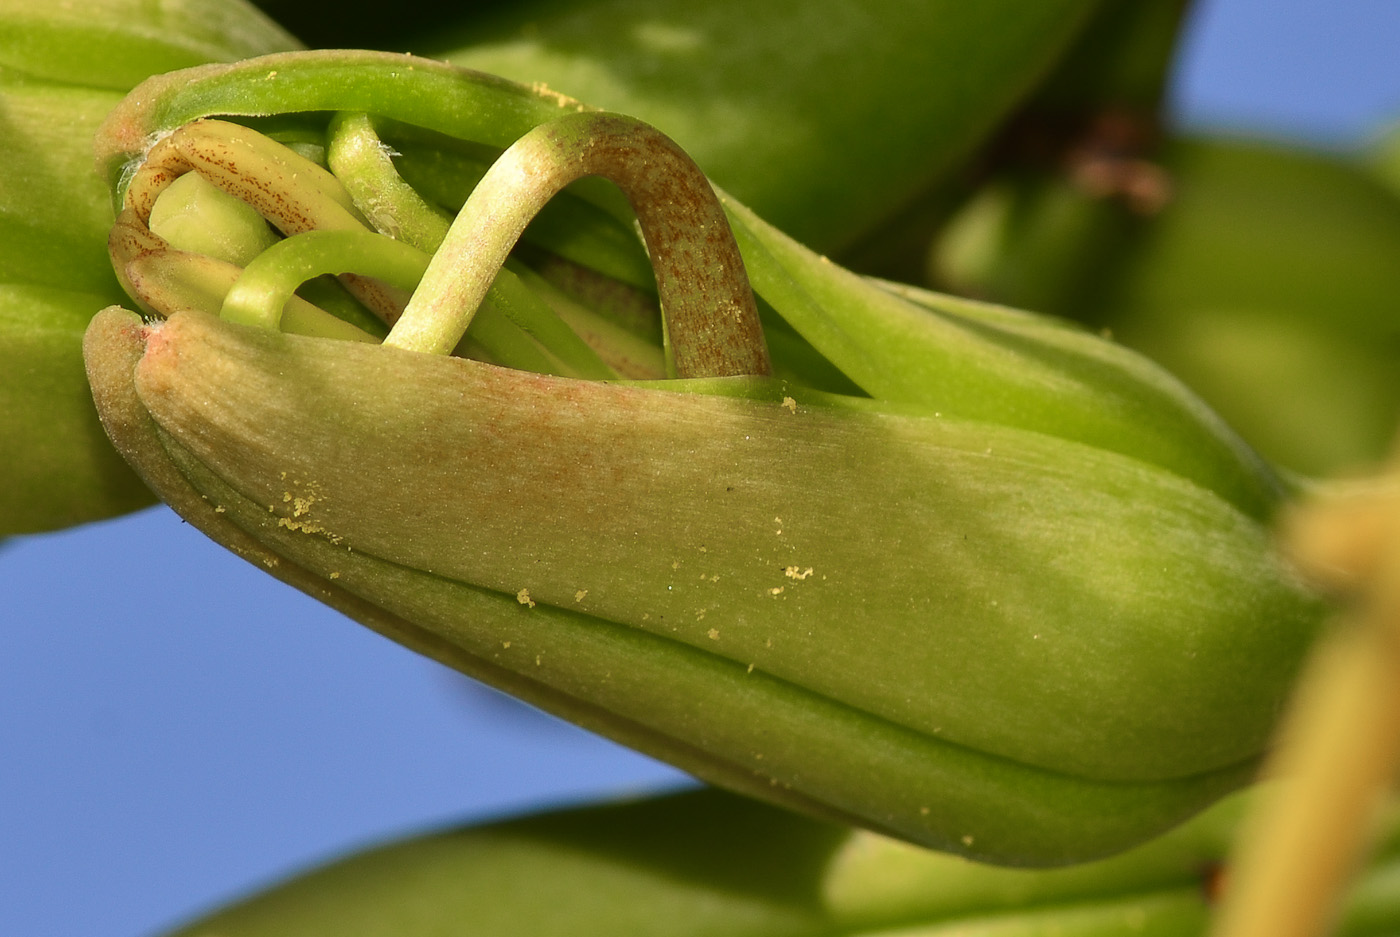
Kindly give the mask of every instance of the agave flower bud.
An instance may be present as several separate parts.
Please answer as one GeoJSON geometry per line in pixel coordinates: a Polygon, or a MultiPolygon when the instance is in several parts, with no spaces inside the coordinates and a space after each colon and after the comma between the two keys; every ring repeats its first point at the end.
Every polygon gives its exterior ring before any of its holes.
{"type": "Polygon", "coordinates": [[[513,4],[492,16],[439,14],[389,48],[414,52],[529,83],[539,82],[598,106],[644,119],[677,140],[718,184],[795,238],[824,251],[848,248],[906,206],[910,198],[948,180],[1055,62],[1102,4],[1083,0],[1046,0],[1029,8],[1012,0],[966,4],[910,3],[899,0],[841,0],[782,7],[727,0],[697,4],[676,0],[636,6],[626,0],[576,0],[568,4],[513,4]]]}
{"type": "MultiPolygon", "coordinates": [[[[179,929],[182,936],[287,937],[330,932],[342,937],[433,934],[496,937],[547,934],[627,934],[633,937],[805,937],[907,933],[939,937],[1070,934],[1086,937],[1198,937],[1205,932],[1223,883],[1232,877],[1225,853],[1249,796],[1233,797],[1163,837],[1120,856],[1063,870],[1000,869],[917,848],[870,833],[822,824],[716,791],[699,791],[628,803],[559,811],[386,843],[298,876],[179,929]]],[[[1392,812],[1383,830],[1380,847],[1343,908],[1336,934],[1354,937],[1391,933],[1400,920],[1396,891],[1396,821],[1392,812]]]]}
{"type": "Polygon", "coordinates": [[[85,142],[121,96],[111,92],[19,80],[6,73],[0,80],[0,105],[7,118],[6,157],[0,164],[0,451],[0,536],[46,530],[130,510],[151,502],[150,494],[109,445],[92,408],[79,350],[82,335],[95,310],[123,298],[101,244],[112,217],[105,191],[92,172],[85,142]],[[64,127],[56,126],[55,115],[62,114],[64,127]]]}
{"type": "MultiPolygon", "coordinates": [[[[1282,493],[1277,478],[1206,409],[1161,371],[1116,347],[1054,321],[862,279],[807,251],[713,188],[675,145],[647,126],[489,78],[400,56],[310,53],[187,72],[149,82],[112,116],[99,153],[124,207],[111,244],[122,277],[162,323],[110,309],[95,319],[85,342],[94,396],[113,441],[164,500],[219,542],[385,634],[545,708],[734,789],[818,815],[998,862],[1046,865],[1105,855],[1165,829],[1249,778],[1321,609],[1274,554],[1266,524],[1282,493]],[[574,267],[628,269],[630,255],[607,236],[617,193],[572,185],[574,230],[529,233],[530,214],[566,184],[597,173],[622,187],[653,266],[667,381],[597,380],[449,356],[494,342],[491,359],[539,354],[579,371],[586,362],[557,328],[563,307],[537,291],[539,256],[578,250],[574,267]],[[183,251],[149,228],[155,206],[191,172],[247,202],[286,237],[244,265],[183,251]],[[343,290],[389,329],[384,342],[334,340],[332,308],[288,298],[307,277],[348,273],[343,290]],[[315,147],[312,116],[273,129],[303,151],[214,118],[266,113],[273,101],[303,114],[336,114],[315,147]],[[364,146],[365,114],[404,141],[396,159],[364,146]],[[471,336],[493,310],[535,344],[471,336]],[[434,223],[435,199],[466,184],[471,194],[451,224],[434,223]],[[831,394],[797,378],[834,373],[857,393],[831,394]],[[483,146],[505,147],[485,170],[463,168],[483,146]],[[537,239],[530,252],[502,264],[520,237],[537,239]]],[[[603,361],[609,340],[575,333],[573,340],[603,361]]]]}
{"type": "Polygon", "coordinates": [[[847,247],[932,185],[950,185],[958,166],[1032,88],[1095,11],[1109,5],[1093,0],[1044,0],[1030,9],[1014,0],[987,0],[975,5],[876,0],[813,0],[798,6],[749,3],[744,0],[653,0],[643,5],[624,0],[517,0],[509,4],[441,4],[433,0],[400,0],[385,18],[366,0],[264,0],[260,4],[312,47],[400,50],[551,88],[592,104],[643,119],[677,140],[714,180],[789,233],[824,251],[847,247]]]}
{"type": "Polygon", "coordinates": [[[1400,195],[1400,123],[1393,123],[1375,137],[1366,148],[1363,154],[1364,164],[1371,171],[1372,175],[1393,191],[1400,195]]]}
{"type": "Polygon", "coordinates": [[[1261,452],[1293,470],[1316,476],[1377,462],[1385,455],[1400,413],[1400,374],[1394,366],[1400,344],[1392,298],[1400,288],[1400,271],[1392,260],[1400,244],[1400,202],[1352,159],[1278,146],[1197,137],[1165,145],[1152,172],[1170,182],[1171,198],[1147,216],[1132,217],[1123,200],[1104,198],[1065,175],[999,179],[982,191],[947,229],[939,255],[946,283],[971,293],[1083,318],[1167,366],[1219,409],[1261,452]]]}
{"type": "Polygon", "coordinates": [[[125,92],[150,75],[213,61],[230,61],[275,50],[298,47],[299,43],[274,22],[242,0],[167,0],[159,4],[119,0],[88,0],[81,4],[48,3],[43,0],[7,0],[2,18],[9,36],[0,55],[4,65],[38,79],[125,92]]]}
{"type": "Polygon", "coordinates": [[[91,407],[80,355],[81,336],[95,311],[123,298],[103,247],[112,221],[109,192],[91,172],[91,141],[103,118],[133,85],[151,74],[211,60],[230,60],[292,47],[296,41],[240,0],[186,0],[153,4],[121,0],[68,4],[13,0],[0,11],[0,109],[5,115],[4,157],[0,161],[0,452],[0,536],[55,528],[120,513],[150,503],[150,494],[110,447],[91,407]]]}

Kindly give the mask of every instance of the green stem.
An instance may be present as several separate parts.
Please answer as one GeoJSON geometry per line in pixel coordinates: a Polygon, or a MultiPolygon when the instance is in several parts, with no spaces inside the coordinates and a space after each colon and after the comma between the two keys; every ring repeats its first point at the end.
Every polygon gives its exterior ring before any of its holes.
{"type": "Polygon", "coordinates": [[[653,262],[675,375],[685,377],[771,373],[752,293],[729,225],[708,180],[678,146],[654,129],[629,117],[602,113],[575,113],[553,120],[524,135],[494,164],[463,207],[410,303],[384,344],[445,355],[459,342],[494,277],[530,220],[563,187],[584,176],[602,175],[621,187],[636,213],[653,262]]]}
{"type": "MultiPolygon", "coordinates": [[[[178,311],[197,310],[217,314],[227,294],[244,271],[239,266],[210,256],[176,249],[149,229],[135,211],[126,208],[119,215],[109,237],[109,251],[114,269],[125,291],[148,312],[167,317],[178,311]]],[[[378,337],[298,297],[292,297],[282,315],[283,330],[298,334],[365,342],[378,342],[378,337]]]]}
{"type": "Polygon", "coordinates": [[[153,77],[142,85],[142,94],[109,119],[97,155],[101,171],[116,192],[123,188],[122,170],[130,155],[146,151],[145,135],[155,128],[175,128],[211,114],[238,116],[315,112],[358,111],[393,115],[401,121],[501,148],[543,121],[584,106],[562,95],[539,92],[491,75],[468,73],[445,63],[381,52],[336,50],[319,50],[259,57],[232,64],[219,64],[153,77]]]}
{"type": "Polygon", "coordinates": [[[392,286],[407,290],[416,287],[428,265],[428,254],[384,235],[362,230],[315,230],[294,235],[272,245],[251,261],[225,297],[221,311],[222,318],[242,324],[276,330],[280,328],[282,310],[302,283],[320,275],[355,273],[381,280],[392,286]]]}
{"type": "Polygon", "coordinates": [[[1278,732],[1278,743],[1265,773],[1290,780],[1259,807],[1244,827],[1234,852],[1231,885],[1211,931],[1212,937],[1308,937],[1330,931],[1339,899],[1371,844],[1376,817],[1393,789],[1400,764],[1400,493],[1400,471],[1355,498],[1305,507],[1293,516],[1287,544],[1306,574],[1327,585],[1348,587],[1353,606],[1316,648],[1278,732]]]}
{"type": "Polygon", "coordinates": [[[369,115],[362,113],[342,113],[333,118],[328,131],[327,161],[331,170],[346,188],[354,202],[377,230],[428,253],[435,251],[445,238],[450,226],[450,220],[426,202],[399,174],[369,115]]]}
{"type": "Polygon", "coordinates": [[[589,297],[590,301],[581,301],[542,275],[538,269],[521,263],[515,272],[531,293],[541,298],[557,316],[612,372],[612,378],[645,379],[663,379],[666,373],[659,318],[654,304],[646,309],[655,321],[654,333],[643,336],[616,321],[625,317],[609,315],[606,298],[589,297]]]}
{"type": "MultiPolygon", "coordinates": [[[[329,129],[328,161],[332,170],[346,188],[354,202],[376,229],[425,253],[424,260],[443,243],[452,222],[420,197],[400,176],[369,115],[358,113],[341,113],[334,118],[329,129]]],[[[491,310],[485,317],[504,316],[509,322],[479,322],[471,337],[496,361],[513,367],[591,379],[609,379],[618,376],[557,314],[521,282],[515,272],[502,268],[486,293],[491,310]]]]}
{"type": "MultiPolygon", "coordinates": [[[[225,121],[202,119],[182,126],[151,148],[141,168],[134,173],[124,195],[124,205],[147,223],[158,197],[181,175],[195,171],[218,188],[246,203],[287,236],[318,229],[368,232],[369,228],[346,190],[332,174],[283,145],[251,129],[225,121]]],[[[345,286],[386,324],[396,321],[401,310],[401,299],[378,283],[358,277],[346,277],[345,286]]]]}
{"type": "MultiPolygon", "coordinates": [[[[507,266],[499,270],[486,296],[489,306],[540,345],[559,363],[547,368],[529,369],[575,377],[600,380],[615,379],[618,375],[582,337],[562,319],[556,310],[521,278],[527,268],[514,270],[507,266]]],[[[473,337],[486,344],[478,326],[473,328],[473,337]]],[[[488,311],[483,309],[476,321],[480,321],[488,311]]]]}
{"type": "MultiPolygon", "coordinates": [[[[304,318],[297,318],[295,329],[284,317],[284,307],[289,316],[300,307],[292,305],[295,292],[306,281],[324,275],[354,272],[409,291],[419,284],[431,255],[385,235],[364,231],[309,231],[278,241],[249,263],[227,291],[219,314],[229,321],[267,329],[306,332],[304,318]]],[[[501,270],[488,295],[488,306],[474,324],[471,336],[493,360],[508,367],[592,379],[610,379],[617,375],[541,300],[509,270],[501,270]]]]}

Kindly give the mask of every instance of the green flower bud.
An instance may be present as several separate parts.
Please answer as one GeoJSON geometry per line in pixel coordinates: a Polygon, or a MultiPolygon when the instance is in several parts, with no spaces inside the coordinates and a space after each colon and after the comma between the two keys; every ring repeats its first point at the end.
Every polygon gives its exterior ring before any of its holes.
{"type": "Polygon", "coordinates": [[[286,32],[243,0],[165,0],[158,4],[127,0],[85,0],[80,4],[47,2],[43,0],[7,0],[1,19],[6,37],[0,45],[0,64],[41,80],[125,92],[150,75],[215,61],[229,61],[300,45],[286,32]]]}
{"type": "Polygon", "coordinates": [[[846,249],[903,209],[911,196],[947,181],[1059,58],[1102,3],[1079,0],[1044,0],[1030,8],[1007,0],[979,4],[866,0],[861,3],[752,4],[739,0],[634,4],[626,0],[593,0],[554,5],[509,4],[494,16],[440,17],[394,46],[531,84],[539,82],[591,104],[641,118],[677,140],[718,184],[795,238],[823,250],[846,249]]]}
{"type": "MultiPolygon", "coordinates": [[[[917,934],[921,937],[1031,937],[1050,934],[1084,937],[1198,937],[1205,933],[1222,883],[1230,879],[1225,857],[1247,797],[1233,797],[1164,837],[1120,856],[1067,869],[1034,871],[992,867],[917,848],[867,832],[832,827],[718,792],[700,791],[622,804],[555,812],[387,843],[306,873],[185,926],[179,937],[288,937],[325,933],[345,937],[439,934],[479,937],[555,934],[626,934],[635,937],[854,937],[877,934],[917,934]]],[[[1397,838],[1392,814],[1373,858],[1347,900],[1335,932],[1342,937],[1379,937],[1397,927],[1397,838]]]]}
{"type": "Polygon", "coordinates": [[[1174,199],[1150,224],[1102,295],[1101,318],[1123,341],[1171,369],[1215,406],[1265,455],[1292,470],[1321,476],[1377,463],[1389,452],[1400,417],[1400,322],[1395,314],[1400,272],[1393,260],[1400,249],[1400,198],[1372,180],[1354,160],[1332,154],[1254,143],[1202,139],[1180,141],[1165,150],[1162,161],[1173,179],[1174,199]]]}
{"type": "MultiPolygon", "coordinates": [[[[1249,777],[1322,609],[1274,554],[1266,525],[1282,493],[1278,480],[1220,421],[1161,370],[1111,344],[1052,320],[862,279],[803,248],[712,187],[673,143],[639,122],[414,58],[315,52],[180,73],[144,84],[110,119],[99,153],[124,207],[111,243],[120,274],[160,323],[108,309],[89,328],[86,359],[100,413],[117,446],[161,497],[219,542],[387,635],[543,707],[728,787],[828,818],[1001,863],[1045,866],[1121,850],[1178,822],[1249,777]],[[589,380],[583,369],[607,358],[608,336],[573,334],[543,281],[540,241],[512,255],[534,212],[560,188],[599,174],[621,186],[655,270],[661,357],[672,381],[589,380]],[[287,237],[243,267],[176,249],[147,224],[174,179],[192,171],[245,200],[287,237]],[[432,201],[387,177],[371,199],[360,173],[386,173],[383,160],[356,158],[340,135],[368,132],[358,113],[401,132],[403,166],[417,153],[447,190],[469,175],[476,187],[444,232],[432,201]],[[329,340],[333,309],[287,299],[304,278],[345,273],[344,290],[389,327],[385,342],[329,340]],[[275,105],[314,116],[269,128],[303,152],[212,116],[266,114],[275,105]],[[835,371],[854,393],[829,393],[799,378],[835,371]],[[482,172],[463,168],[482,147],[508,147],[482,172]],[[560,365],[547,375],[522,363],[535,355],[560,365]],[[302,154],[327,152],[329,172],[302,154]],[[447,356],[454,349],[508,365],[447,356]]],[[[581,251],[628,264],[603,233],[619,216],[616,189],[570,185],[581,251]]]]}
{"type": "Polygon", "coordinates": [[[226,61],[295,46],[293,39],[240,0],[186,0],[153,4],[122,0],[68,4],[13,0],[0,13],[0,113],[4,113],[4,157],[0,161],[0,451],[0,536],[52,529],[108,516],[149,504],[151,495],[108,444],[91,406],[79,352],[83,332],[95,311],[124,298],[103,247],[112,221],[109,193],[91,169],[91,141],[105,116],[134,84],[153,73],[212,60],[226,61]]]}
{"type": "Polygon", "coordinates": [[[1386,454],[1400,416],[1400,333],[1392,311],[1400,273],[1393,259],[1400,246],[1400,202],[1357,163],[1340,156],[1241,141],[1186,139],[1165,146],[1156,165],[1137,164],[1166,183],[1167,200],[1135,218],[1122,200],[1105,198],[1067,175],[1029,174],[999,178],[975,197],[945,231],[936,260],[943,281],[961,291],[1082,318],[1165,365],[1207,399],[1264,454],[1293,470],[1319,476],[1376,462],[1386,454]]]}
{"type": "Polygon", "coordinates": [[[824,0],[799,4],[758,4],[737,0],[653,0],[642,5],[628,0],[530,0],[445,6],[432,0],[401,0],[386,18],[366,0],[265,0],[260,4],[312,47],[403,50],[537,85],[646,121],[674,138],[716,182],[798,239],[823,251],[850,247],[932,185],[948,186],[975,149],[1031,90],[1098,9],[1113,5],[1092,0],[1043,0],[1030,8],[1011,0],[984,0],[980,3],[824,0]]]}
{"type": "Polygon", "coordinates": [[[102,248],[112,217],[103,184],[91,173],[89,140],[106,113],[121,99],[117,93],[37,82],[10,72],[0,72],[0,107],[6,115],[6,157],[0,164],[0,447],[7,455],[0,463],[0,536],[55,528],[126,511],[150,503],[151,495],[109,445],[91,406],[79,349],[82,335],[95,310],[124,298],[102,248]]]}
{"type": "MultiPolygon", "coordinates": [[[[506,57],[528,82],[549,82],[670,127],[757,205],[824,244],[847,243],[965,155],[1032,84],[1088,16],[1089,0],[1059,0],[1009,18],[998,8],[964,10],[898,3],[850,17],[839,5],[813,7],[796,18],[787,10],[747,5],[630,9],[623,4],[518,5],[503,19],[477,7],[461,15],[427,3],[397,8],[393,24],[357,5],[277,4],[274,9],[314,44],[375,43],[439,55],[506,57]],[[527,51],[509,41],[523,12],[539,28],[527,51]],[[858,63],[831,68],[831,55],[862,50],[858,63]],[[545,35],[568,35],[569,52],[544,39],[545,35]],[[618,42],[618,35],[638,35],[642,42],[618,42]],[[657,32],[658,15],[671,25],[657,32]],[[927,74],[932,62],[945,76],[927,74]]],[[[5,330],[0,440],[7,452],[20,453],[0,480],[0,533],[49,529],[129,510],[148,498],[101,438],[78,377],[76,350],[80,330],[98,308],[122,298],[99,254],[108,217],[89,225],[93,209],[105,216],[100,193],[82,163],[95,121],[115,97],[65,118],[80,87],[124,92],[147,75],[211,60],[230,60],[296,46],[294,39],[239,0],[57,4],[21,0],[0,13],[0,68],[66,89],[37,111],[44,141],[37,187],[24,133],[12,133],[0,179],[6,218],[43,218],[41,238],[30,227],[0,241],[0,268],[24,270],[0,295],[5,330]],[[74,294],[29,290],[34,277],[74,294]]],[[[609,332],[610,367],[630,374],[661,373],[658,356],[615,324],[591,318],[575,327],[609,332]]],[[[535,366],[600,376],[594,362],[565,364],[536,354],[535,366]]],[[[484,322],[477,330],[499,345],[502,329],[484,322]]],[[[542,220],[535,233],[567,231],[572,226],[542,220]]],[[[25,113],[28,104],[8,101],[6,114],[25,113]]],[[[337,302],[320,283],[318,302],[337,302]]],[[[647,274],[634,252],[628,263],[647,274]]],[[[352,305],[343,309],[363,329],[352,305]]]]}

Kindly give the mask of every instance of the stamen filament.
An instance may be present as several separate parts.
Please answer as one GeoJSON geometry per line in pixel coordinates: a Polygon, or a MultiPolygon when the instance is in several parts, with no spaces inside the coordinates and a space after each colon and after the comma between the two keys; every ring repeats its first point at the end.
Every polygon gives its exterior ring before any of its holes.
{"type": "Polygon", "coordinates": [[[446,236],[451,224],[450,219],[427,203],[398,173],[386,147],[380,139],[369,115],[362,113],[342,113],[333,118],[328,133],[327,160],[331,170],[344,186],[356,205],[376,229],[428,253],[435,251],[446,236]]]}
{"type": "Polygon", "coordinates": [[[284,306],[303,282],[322,275],[354,273],[375,278],[400,289],[411,290],[417,286],[427,268],[428,254],[384,235],[362,230],[315,230],[294,235],[272,245],[251,261],[229,291],[222,304],[221,316],[231,321],[275,330],[279,329],[284,306]]]}
{"type": "Polygon", "coordinates": [[[674,374],[684,377],[771,373],[767,352],[748,280],[725,215],[707,179],[683,151],[658,131],[634,119],[603,113],[570,114],[537,127],[510,147],[486,174],[458,216],[403,315],[385,341],[385,345],[438,354],[448,354],[460,340],[494,278],[530,220],[562,187],[583,176],[602,175],[619,185],[636,212],[655,270],[674,374]]]}
{"type": "MultiPolygon", "coordinates": [[[[218,188],[250,205],[283,233],[289,236],[313,230],[370,231],[345,187],[331,173],[287,147],[251,129],[225,121],[204,119],[182,126],[153,146],[125,192],[125,206],[147,224],[157,198],[176,178],[190,171],[197,172],[218,188]]],[[[386,324],[398,320],[403,300],[372,280],[354,276],[346,278],[346,286],[386,324]]]]}

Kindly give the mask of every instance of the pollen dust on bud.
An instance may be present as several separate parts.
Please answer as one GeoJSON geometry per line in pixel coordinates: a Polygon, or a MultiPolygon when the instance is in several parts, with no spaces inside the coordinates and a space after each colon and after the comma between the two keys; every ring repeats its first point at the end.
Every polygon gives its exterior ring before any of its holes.
{"type": "MultiPolygon", "coordinates": [[[[308,518],[313,506],[322,499],[315,484],[292,480],[290,489],[282,491],[282,503],[291,505],[292,513],[290,517],[283,516],[278,519],[278,526],[294,531],[310,534],[323,534],[334,543],[339,543],[342,538],[329,532],[324,527],[308,518]]],[[[285,471],[281,479],[286,480],[285,471]]]]}

